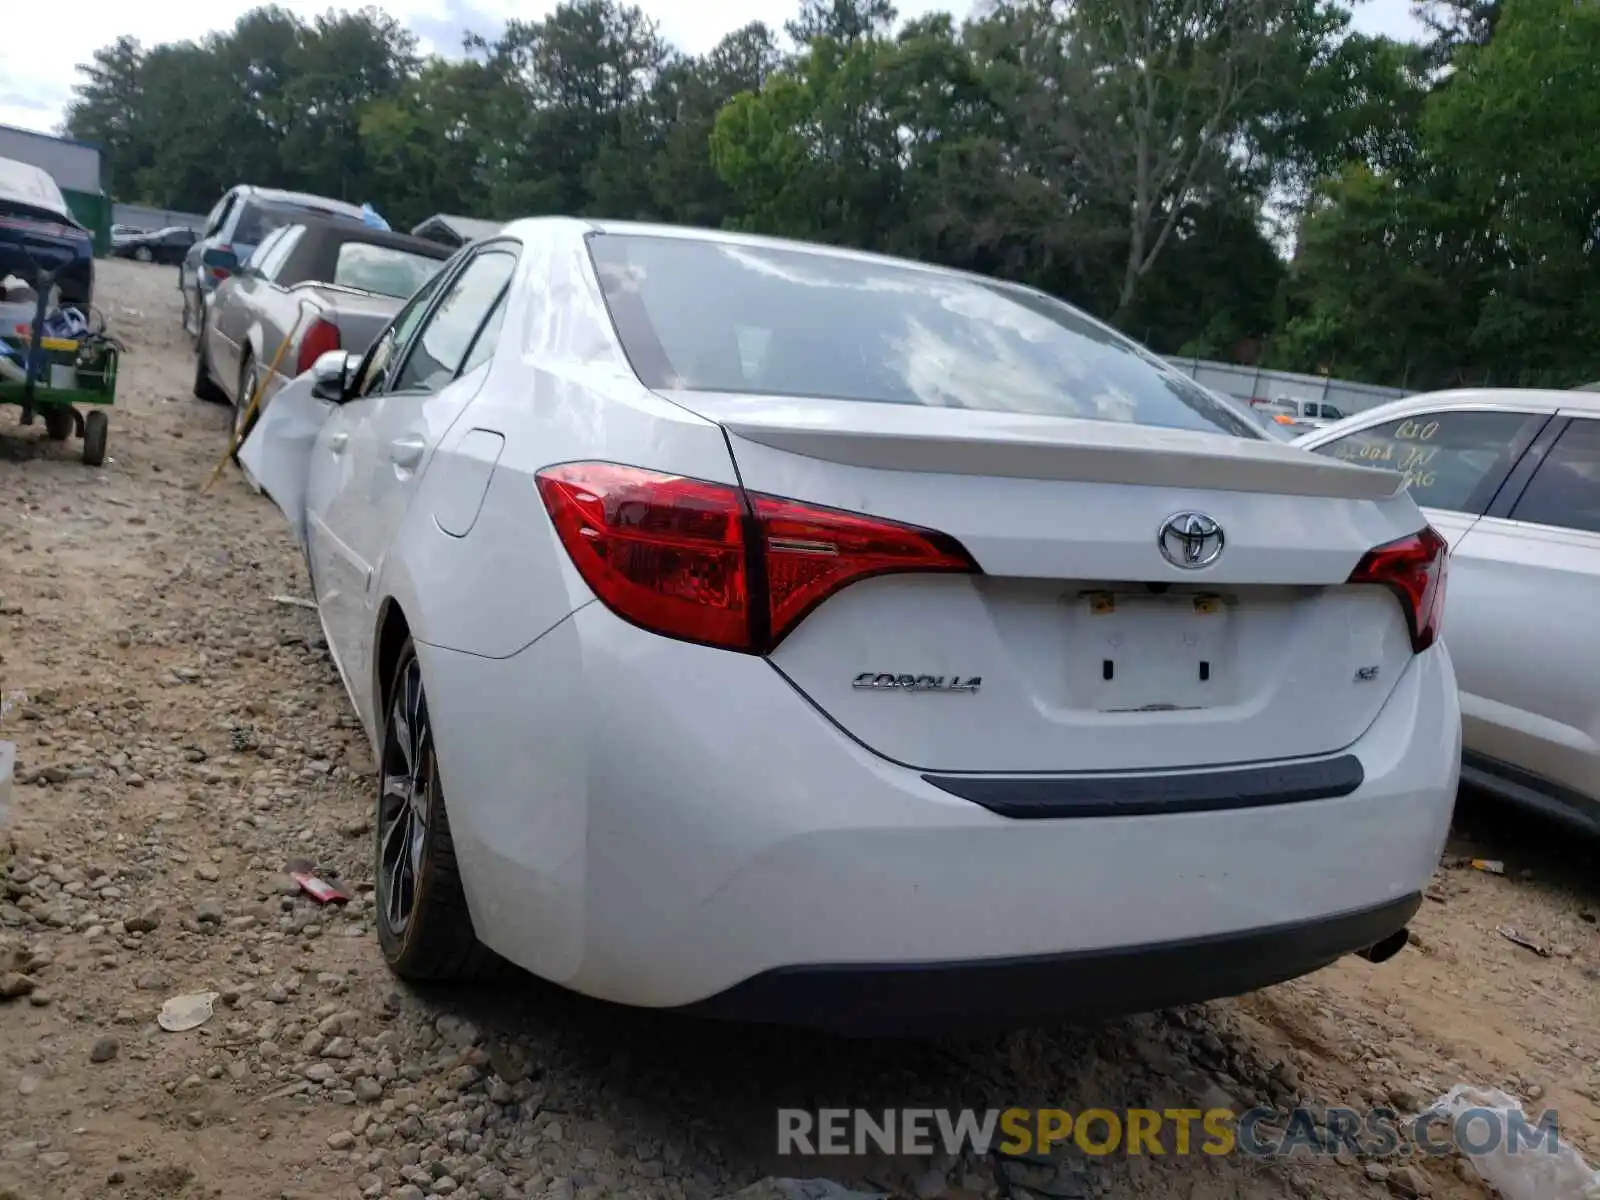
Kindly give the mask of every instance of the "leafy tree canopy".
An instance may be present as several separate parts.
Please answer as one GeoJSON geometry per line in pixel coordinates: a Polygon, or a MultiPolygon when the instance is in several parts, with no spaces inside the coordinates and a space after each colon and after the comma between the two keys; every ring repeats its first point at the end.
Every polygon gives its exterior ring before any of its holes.
{"type": "Polygon", "coordinates": [[[698,57],[674,49],[641,10],[619,0],[566,0],[544,18],[465,38],[459,55],[420,56],[413,36],[376,7],[304,20],[275,5],[199,41],[148,47],[123,37],[93,53],[67,117],[69,134],[101,145],[117,198],[200,212],[237,182],[283,186],[375,205],[399,228],[440,210],[497,219],[562,212],[746,229],[881,250],[1031,283],[1087,307],[1163,352],[1240,359],[1415,388],[1471,383],[1567,385],[1600,377],[1600,140],[1600,4],[1565,0],[1427,0],[1418,7],[1431,35],[1420,47],[1355,34],[1340,0],[994,0],[966,24],[941,14],[901,24],[891,0],[805,0],[780,33],[752,22],[698,57]]]}

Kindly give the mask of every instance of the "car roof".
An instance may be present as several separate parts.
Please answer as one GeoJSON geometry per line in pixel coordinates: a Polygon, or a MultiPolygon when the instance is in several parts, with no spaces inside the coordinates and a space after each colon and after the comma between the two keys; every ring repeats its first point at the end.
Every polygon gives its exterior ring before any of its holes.
{"type": "Polygon", "coordinates": [[[356,225],[346,220],[329,218],[316,215],[308,215],[288,223],[306,226],[307,234],[300,245],[309,245],[313,239],[336,239],[342,242],[354,241],[412,252],[443,261],[454,253],[453,249],[432,240],[364,224],[356,225]]]}
{"type": "Polygon", "coordinates": [[[1311,445],[1333,440],[1347,432],[1385,421],[1427,412],[1442,407],[1490,410],[1507,407],[1553,412],[1565,410],[1600,416],[1600,393],[1564,389],[1458,388],[1416,394],[1361,410],[1319,429],[1312,430],[1295,438],[1295,444],[1311,445]]]}
{"type": "Polygon", "coordinates": [[[1600,414],[1600,393],[1562,389],[1483,388],[1459,388],[1419,393],[1364,410],[1356,415],[1366,419],[1377,413],[1392,413],[1397,416],[1442,405],[1490,407],[1508,404],[1529,407],[1578,410],[1600,414]]]}
{"type": "Polygon", "coordinates": [[[255,185],[243,185],[242,192],[246,199],[251,199],[270,204],[284,204],[299,207],[317,207],[357,217],[362,215],[361,207],[347,202],[313,194],[262,187],[255,185]]]}
{"type": "Polygon", "coordinates": [[[298,240],[282,264],[277,277],[280,287],[302,282],[332,283],[341,248],[351,244],[383,247],[434,260],[442,267],[454,251],[435,241],[355,223],[347,220],[309,217],[290,221],[285,227],[301,225],[307,231],[298,240]]]}
{"type": "MultiPolygon", "coordinates": [[[[993,284],[1008,282],[945,266],[873,252],[803,240],[706,228],[658,223],[600,219],[586,219],[585,224],[594,232],[709,242],[718,244],[783,249],[858,261],[878,263],[993,284]]],[[[509,224],[505,232],[512,232],[509,224]]]]}

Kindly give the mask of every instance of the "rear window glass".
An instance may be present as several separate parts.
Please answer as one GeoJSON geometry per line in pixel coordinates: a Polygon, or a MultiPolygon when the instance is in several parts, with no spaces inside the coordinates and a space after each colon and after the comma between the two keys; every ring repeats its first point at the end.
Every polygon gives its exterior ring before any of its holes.
{"type": "Polygon", "coordinates": [[[339,247],[332,282],[337,285],[354,288],[402,299],[410,297],[439,270],[445,261],[389,247],[357,242],[346,242],[339,247]]]}
{"type": "Polygon", "coordinates": [[[1265,436],[1249,419],[1145,350],[1059,301],[1010,285],[888,262],[807,250],[637,235],[604,234],[588,241],[609,310],[635,372],[648,387],[879,402],[1130,422],[1260,439],[1265,436]]]}

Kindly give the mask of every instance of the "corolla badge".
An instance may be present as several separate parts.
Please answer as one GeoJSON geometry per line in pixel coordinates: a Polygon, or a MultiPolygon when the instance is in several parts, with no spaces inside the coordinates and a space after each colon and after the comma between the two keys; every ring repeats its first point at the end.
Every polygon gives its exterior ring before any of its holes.
{"type": "Polygon", "coordinates": [[[1163,557],[1174,566],[1184,569],[1199,569],[1210,565],[1218,559],[1223,551],[1225,540],[1222,528],[1214,519],[1200,512],[1189,511],[1176,514],[1166,519],[1158,531],[1158,547],[1163,557]]]}
{"type": "Polygon", "coordinates": [[[964,677],[957,675],[906,674],[868,671],[860,674],[853,680],[852,687],[856,689],[881,690],[894,690],[910,692],[953,692],[976,693],[981,685],[981,677],[974,676],[964,677]]]}

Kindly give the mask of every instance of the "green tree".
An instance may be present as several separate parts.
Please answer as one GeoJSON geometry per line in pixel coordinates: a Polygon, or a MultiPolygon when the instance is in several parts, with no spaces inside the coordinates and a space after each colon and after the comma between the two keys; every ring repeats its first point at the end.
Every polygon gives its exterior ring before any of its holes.
{"type": "Polygon", "coordinates": [[[1563,0],[1506,0],[1490,43],[1460,50],[1454,78],[1431,97],[1423,120],[1427,144],[1438,169],[1449,173],[1467,211],[1480,218],[1481,241],[1495,274],[1470,335],[1475,358],[1496,364],[1498,373],[1529,383],[1575,383],[1592,371],[1600,335],[1600,147],[1592,131],[1600,106],[1600,7],[1563,0]]]}
{"type": "Polygon", "coordinates": [[[1417,47],[1353,33],[1343,0],[994,0],[963,24],[940,12],[898,25],[893,0],[796,0],[786,53],[768,26],[748,24],[702,56],[677,53],[638,8],[620,0],[564,0],[544,16],[465,38],[460,55],[420,57],[409,33],[376,8],[305,19],[272,4],[246,13],[228,31],[150,49],[124,37],[96,51],[82,69],[67,129],[102,146],[117,196],[201,212],[241,180],[372,202],[399,225],[441,210],[502,219],[541,213],[589,214],[749,229],[886,251],[1030,283],[1110,318],[1160,351],[1254,358],[1263,344],[1269,363],[1419,387],[1468,381],[1558,383],[1600,376],[1600,296],[1594,264],[1600,219],[1600,155],[1589,132],[1600,113],[1600,7],[1563,0],[1421,0],[1434,40],[1417,47]]]}

